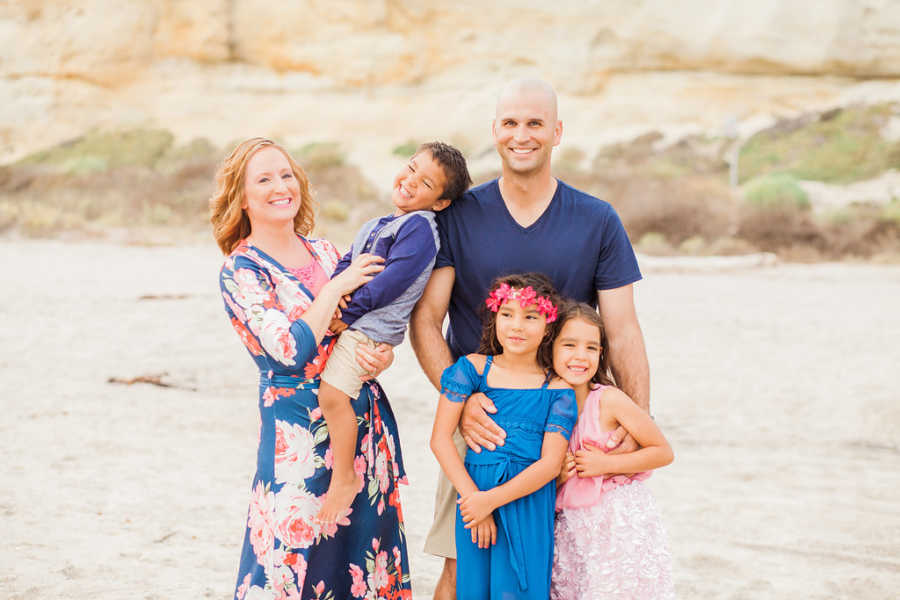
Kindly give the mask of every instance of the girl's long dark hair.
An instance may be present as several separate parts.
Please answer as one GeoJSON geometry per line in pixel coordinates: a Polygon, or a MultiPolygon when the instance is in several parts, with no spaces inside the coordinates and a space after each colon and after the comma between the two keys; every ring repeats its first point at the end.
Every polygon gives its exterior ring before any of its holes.
{"type": "MultiPolygon", "coordinates": [[[[504,283],[514,288],[523,288],[531,286],[538,296],[545,297],[558,307],[562,300],[550,279],[541,273],[532,272],[531,273],[504,275],[493,280],[488,292],[488,296],[504,283]]],[[[489,309],[486,305],[482,303],[483,319],[483,328],[478,353],[489,355],[498,355],[503,353],[503,349],[499,342],[496,332],[496,324],[497,314],[489,309]]],[[[537,351],[537,362],[542,369],[547,372],[552,372],[552,345],[559,328],[560,319],[547,324],[544,335],[537,351]]]]}
{"type": "Polygon", "coordinates": [[[559,309],[558,323],[553,323],[558,326],[557,332],[561,330],[565,323],[573,319],[581,319],[588,323],[596,326],[599,330],[601,346],[598,369],[591,379],[591,383],[615,386],[614,378],[610,370],[608,354],[608,341],[601,317],[596,310],[587,304],[568,300],[559,309]]]}

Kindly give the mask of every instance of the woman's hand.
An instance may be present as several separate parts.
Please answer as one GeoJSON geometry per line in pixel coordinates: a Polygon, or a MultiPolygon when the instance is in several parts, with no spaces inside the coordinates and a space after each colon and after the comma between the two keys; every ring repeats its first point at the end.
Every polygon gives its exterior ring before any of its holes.
{"type": "Polygon", "coordinates": [[[595,446],[585,443],[585,449],[579,450],[575,452],[574,461],[578,477],[583,478],[593,477],[607,474],[609,471],[607,464],[605,451],[595,446]]]}
{"type": "Polygon", "coordinates": [[[563,465],[557,478],[557,487],[561,486],[566,483],[569,479],[576,475],[576,468],[575,457],[571,452],[567,451],[563,465]]]}
{"type": "Polygon", "coordinates": [[[361,381],[367,381],[379,375],[391,365],[394,359],[393,346],[385,343],[379,343],[374,349],[367,345],[361,343],[357,344],[356,357],[357,363],[366,370],[369,375],[365,375],[361,377],[361,381]]]}
{"type": "Polygon", "coordinates": [[[491,494],[486,491],[477,491],[460,497],[458,503],[460,506],[460,512],[466,528],[472,529],[483,520],[490,516],[495,507],[493,503],[491,494]]]}
{"type": "Polygon", "coordinates": [[[378,273],[384,269],[383,263],[385,258],[373,254],[363,253],[351,262],[350,266],[343,271],[331,280],[328,285],[335,286],[339,292],[341,296],[351,293],[359,287],[370,281],[378,273]]]}
{"type": "Polygon", "coordinates": [[[478,545],[483,550],[496,543],[497,529],[492,515],[489,516],[474,526],[471,530],[472,542],[478,545]]]}

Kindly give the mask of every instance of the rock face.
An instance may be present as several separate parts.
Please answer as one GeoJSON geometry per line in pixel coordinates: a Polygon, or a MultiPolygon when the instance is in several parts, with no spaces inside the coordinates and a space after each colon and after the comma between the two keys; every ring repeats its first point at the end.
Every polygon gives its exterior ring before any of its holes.
{"type": "Polygon", "coordinates": [[[426,132],[479,140],[472,149],[482,149],[494,94],[501,81],[520,75],[540,75],[551,81],[579,114],[567,117],[584,138],[601,129],[692,123],[708,127],[732,116],[740,119],[797,107],[798,103],[833,101],[860,79],[877,78],[894,93],[892,78],[900,78],[900,4],[886,0],[822,0],[814,4],[768,0],[722,2],[649,0],[629,2],[462,0],[453,3],[404,0],[300,0],[280,4],[265,0],[150,0],[127,2],[108,0],[21,0],[0,6],[0,92],[0,159],[10,160],[37,148],[95,127],[154,123],[185,137],[203,135],[225,141],[252,132],[307,139],[315,137],[357,142],[360,132],[383,137],[383,147],[426,132]]]}

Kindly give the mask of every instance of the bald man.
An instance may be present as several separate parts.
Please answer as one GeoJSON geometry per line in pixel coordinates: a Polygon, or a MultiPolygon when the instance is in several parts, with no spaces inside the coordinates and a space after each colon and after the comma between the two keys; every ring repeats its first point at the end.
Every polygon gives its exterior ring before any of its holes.
{"type": "MultiPolygon", "coordinates": [[[[618,215],[607,203],[565,184],[551,174],[551,153],[561,140],[563,125],[558,118],[556,93],[548,83],[538,80],[518,80],[506,85],[499,96],[492,128],[495,146],[502,161],[502,177],[473,188],[437,217],[441,246],[432,275],[411,317],[411,342],[421,365],[432,384],[440,391],[440,374],[459,357],[476,351],[480,340],[482,306],[492,279],[503,274],[537,271],[549,276],[563,295],[598,307],[607,329],[611,365],[617,384],[638,404],[649,412],[649,366],[633,300],[633,283],[641,279],[635,255],[618,215]],[[442,333],[442,323],[449,310],[449,325],[446,340],[442,333]]],[[[425,551],[446,558],[434,595],[435,600],[455,599],[456,582],[454,534],[457,492],[441,473],[435,504],[435,519],[426,541],[425,551]]],[[[505,433],[488,415],[497,411],[486,395],[474,394],[465,404],[457,445],[462,456],[467,445],[476,452],[502,445],[505,433]]],[[[622,442],[616,452],[633,451],[637,446],[621,427],[614,436],[622,442]]]]}

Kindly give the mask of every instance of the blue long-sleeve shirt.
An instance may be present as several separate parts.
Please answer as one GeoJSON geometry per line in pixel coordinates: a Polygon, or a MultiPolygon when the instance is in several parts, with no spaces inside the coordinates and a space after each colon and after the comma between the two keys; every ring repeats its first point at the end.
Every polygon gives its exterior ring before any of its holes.
{"type": "MultiPolygon", "coordinates": [[[[368,252],[385,258],[384,269],[369,282],[355,291],[347,308],[341,310],[341,320],[349,326],[353,325],[360,317],[375,310],[388,306],[408,290],[426,270],[430,271],[436,257],[438,248],[431,220],[422,213],[411,213],[399,225],[394,235],[378,235],[387,227],[401,217],[390,215],[378,219],[364,240],[357,239],[352,249],[339,262],[332,277],[336,276],[350,265],[354,254],[368,252]]],[[[362,230],[371,226],[371,221],[362,230]]]]}

